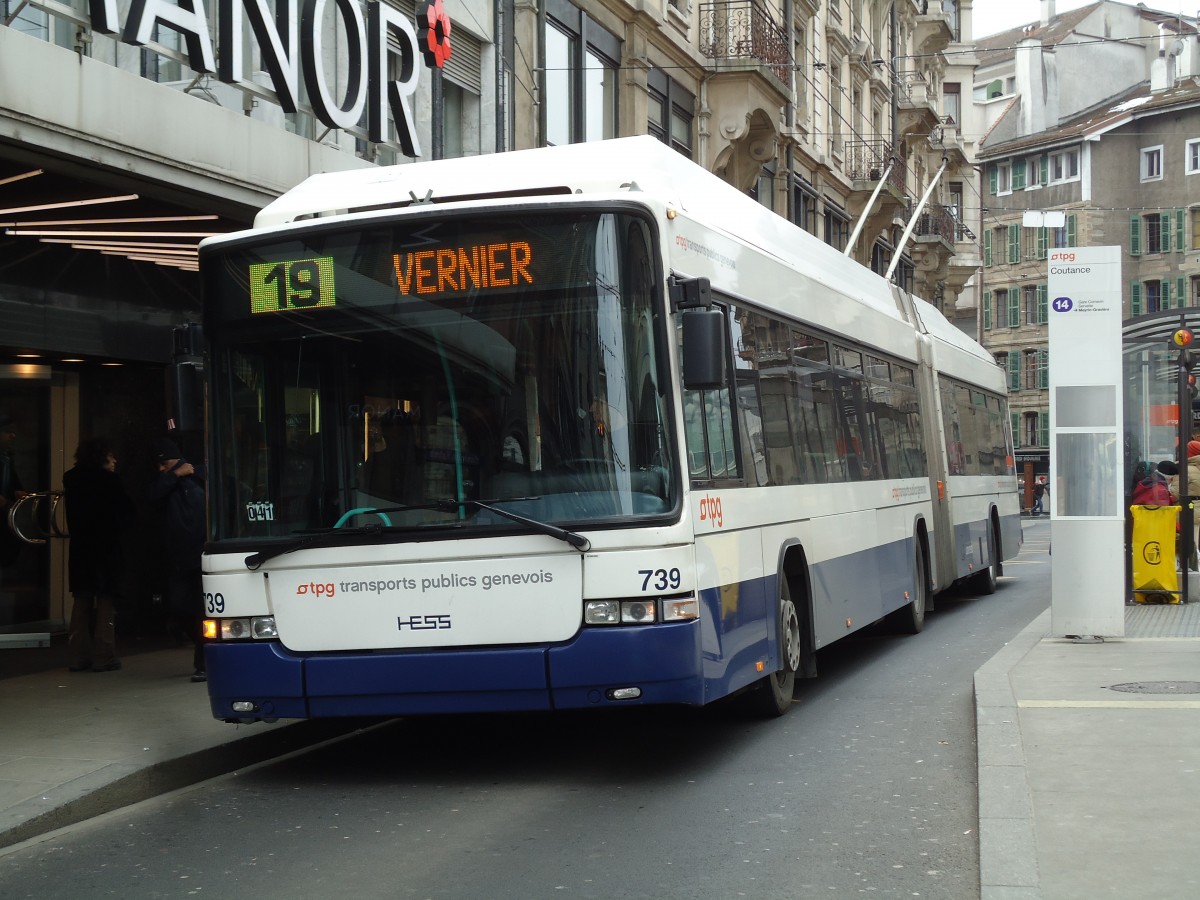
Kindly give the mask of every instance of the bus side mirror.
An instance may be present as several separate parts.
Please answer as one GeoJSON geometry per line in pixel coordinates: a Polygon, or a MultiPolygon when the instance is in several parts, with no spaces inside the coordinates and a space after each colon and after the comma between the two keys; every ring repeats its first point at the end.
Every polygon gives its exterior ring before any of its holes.
{"type": "Polygon", "coordinates": [[[682,312],[683,387],[688,390],[701,390],[718,389],[725,386],[725,364],[726,334],[723,313],[717,309],[691,309],[682,312]]]}
{"type": "Polygon", "coordinates": [[[174,349],[173,360],[167,371],[167,389],[169,430],[203,433],[205,405],[203,349],[203,332],[199,325],[189,324],[175,328],[173,333],[174,349]]]}

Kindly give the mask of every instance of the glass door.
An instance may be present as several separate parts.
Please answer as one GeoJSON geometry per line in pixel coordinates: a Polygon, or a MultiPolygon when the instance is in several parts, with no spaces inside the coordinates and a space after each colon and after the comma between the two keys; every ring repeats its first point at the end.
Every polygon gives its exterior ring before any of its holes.
{"type": "MultiPolygon", "coordinates": [[[[51,369],[44,365],[0,365],[0,635],[34,631],[49,631],[53,620],[61,620],[61,609],[53,612],[50,607],[50,541],[32,544],[21,539],[10,526],[10,513],[24,494],[47,491],[50,486],[50,451],[51,369]]],[[[21,504],[27,510],[33,505],[21,504]]]]}

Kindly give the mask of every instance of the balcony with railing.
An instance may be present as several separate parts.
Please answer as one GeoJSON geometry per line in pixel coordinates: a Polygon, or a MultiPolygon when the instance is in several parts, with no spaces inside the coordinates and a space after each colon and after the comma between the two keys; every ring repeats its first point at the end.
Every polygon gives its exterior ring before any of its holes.
{"type": "Polygon", "coordinates": [[[765,67],[784,86],[790,85],[791,53],[786,30],[774,21],[767,7],[758,0],[724,0],[724,2],[704,3],[699,6],[701,51],[703,55],[718,62],[733,61],[765,67]]]}
{"type": "Polygon", "coordinates": [[[874,186],[883,176],[890,162],[896,161],[888,175],[887,186],[898,195],[903,195],[907,192],[905,159],[899,155],[889,141],[879,140],[857,140],[845,142],[845,170],[848,177],[855,182],[855,189],[873,190],[874,186]]]}

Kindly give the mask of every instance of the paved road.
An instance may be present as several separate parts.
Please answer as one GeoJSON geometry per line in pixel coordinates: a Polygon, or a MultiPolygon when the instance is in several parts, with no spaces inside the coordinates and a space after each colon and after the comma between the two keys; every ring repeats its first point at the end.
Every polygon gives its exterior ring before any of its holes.
{"type": "Polygon", "coordinates": [[[972,674],[1048,604],[1045,545],[1030,544],[994,597],[945,600],[917,638],[869,635],[821,652],[821,678],[799,685],[792,713],[776,722],[749,721],[730,709],[634,711],[629,714],[479,717],[396,721],[359,736],[119,811],[0,856],[0,894],[7,898],[151,897],[296,898],[364,897],[497,898],[789,898],[866,896],[960,899],[979,895],[972,674]]]}

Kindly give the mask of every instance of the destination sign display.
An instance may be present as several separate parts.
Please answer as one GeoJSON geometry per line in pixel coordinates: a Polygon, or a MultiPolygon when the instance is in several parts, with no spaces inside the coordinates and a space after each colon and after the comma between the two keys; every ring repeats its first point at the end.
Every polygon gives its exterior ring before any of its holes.
{"type": "Polygon", "coordinates": [[[233,315],[294,314],[324,315],[369,308],[380,314],[451,309],[462,310],[487,296],[513,298],[527,291],[595,289],[619,278],[615,271],[610,275],[596,270],[594,246],[608,235],[598,236],[604,220],[593,217],[556,216],[495,229],[459,220],[411,229],[402,226],[376,227],[355,231],[330,230],[275,244],[259,245],[253,250],[229,257],[231,281],[249,301],[233,315]],[[433,306],[414,307],[416,300],[433,306]]]}
{"type": "Polygon", "coordinates": [[[423,295],[518,286],[522,283],[533,284],[534,279],[531,273],[532,251],[530,243],[525,240],[419,250],[395,254],[393,259],[397,285],[402,295],[423,295]]]}

